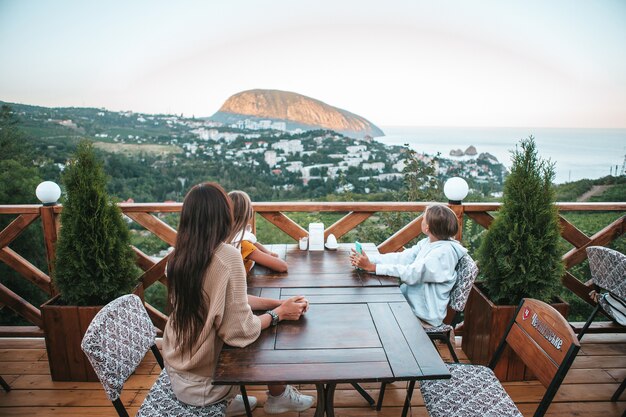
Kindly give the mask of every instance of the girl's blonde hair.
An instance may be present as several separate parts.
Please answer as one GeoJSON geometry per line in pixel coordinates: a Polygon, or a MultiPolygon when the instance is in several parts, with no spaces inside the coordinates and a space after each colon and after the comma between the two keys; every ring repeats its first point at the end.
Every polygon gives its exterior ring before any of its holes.
{"type": "Polygon", "coordinates": [[[254,214],[251,200],[248,194],[244,191],[234,190],[227,194],[231,200],[233,211],[233,217],[232,232],[230,238],[231,243],[239,248],[248,224],[249,224],[252,219],[254,214]]]}

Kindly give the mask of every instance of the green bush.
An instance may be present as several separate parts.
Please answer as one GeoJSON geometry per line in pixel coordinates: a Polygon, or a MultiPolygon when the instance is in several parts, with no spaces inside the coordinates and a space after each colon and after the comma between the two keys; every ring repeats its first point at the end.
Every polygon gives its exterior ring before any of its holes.
{"type": "MultiPolygon", "coordinates": [[[[34,151],[28,139],[19,128],[19,121],[11,108],[3,104],[0,108],[0,204],[6,205],[21,204],[38,204],[34,191],[41,178],[39,168],[33,163],[34,157],[34,151]]],[[[32,224],[10,243],[10,248],[42,270],[47,270],[47,264],[41,224],[39,220],[32,224]]],[[[34,305],[39,305],[47,300],[47,294],[37,286],[23,277],[5,263],[0,261],[0,283],[4,285],[34,305]]],[[[0,325],[26,325],[32,324],[7,307],[0,308],[0,325]]],[[[4,229],[15,219],[15,215],[1,215],[0,220],[0,230],[4,229]]]]}
{"type": "Polygon", "coordinates": [[[67,196],[64,202],[61,216],[62,226],[57,246],[54,282],[64,303],[70,305],[102,305],[123,294],[130,292],[137,283],[137,270],[134,264],[134,255],[130,246],[129,232],[118,207],[111,200],[106,192],[106,178],[102,165],[96,158],[92,145],[85,141],[80,143],[75,155],[64,172],[62,178],[67,196]]]}
{"type": "Polygon", "coordinates": [[[560,278],[564,271],[559,248],[560,229],[557,210],[554,204],[555,197],[552,181],[554,177],[554,167],[552,163],[538,157],[533,136],[520,142],[520,148],[513,152],[511,173],[505,181],[502,206],[491,227],[485,235],[477,254],[481,271],[481,278],[491,299],[498,304],[518,304],[523,297],[530,297],[550,302],[560,289],[560,278]]]}

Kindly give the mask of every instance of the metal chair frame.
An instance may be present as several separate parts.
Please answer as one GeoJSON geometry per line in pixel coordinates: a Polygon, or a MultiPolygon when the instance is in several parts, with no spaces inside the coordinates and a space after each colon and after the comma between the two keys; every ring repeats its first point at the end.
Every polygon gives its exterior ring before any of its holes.
{"type": "MultiPolygon", "coordinates": [[[[438,340],[442,341],[446,344],[455,363],[460,363],[450,339],[452,330],[442,331],[429,331],[425,329],[428,336],[435,347],[436,347],[435,341],[438,340]]],[[[458,310],[454,309],[449,306],[449,311],[454,311],[454,313],[451,321],[449,324],[453,329],[460,320],[460,314],[465,308],[468,298],[467,296],[458,310]]],[[[381,411],[382,407],[387,383],[383,381],[380,388],[378,400],[376,406],[376,411],[381,411]]],[[[476,269],[475,270],[470,278],[472,285],[475,280],[479,270],[475,267],[475,263],[468,253],[464,257],[466,256],[476,269]]],[[[412,395],[413,387],[409,386],[407,394],[409,402],[412,395]]],[[[458,261],[457,268],[461,265],[461,260],[458,261]]],[[[365,399],[369,402],[368,398],[364,396],[365,399]]],[[[449,304],[453,304],[451,299],[449,304]]],[[[411,384],[414,386],[414,382],[412,382],[411,384]]],[[[374,405],[371,402],[370,405],[374,405]]]]}
{"type": "MultiPolygon", "coordinates": [[[[567,351],[560,362],[552,379],[547,387],[546,391],[534,414],[534,417],[543,417],[557,392],[573,362],[580,348],[580,344],[572,331],[569,342],[571,343],[567,351]]],[[[527,302],[543,304],[553,310],[554,315],[559,313],[546,304],[530,299],[523,299],[520,303],[513,318],[509,324],[502,339],[499,344],[488,366],[493,371],[502,357],[506,346],[509,345],[508,337],[511,330],[516,323],[520,310],[525,306],[527,302]]],[[[401,417],[406,417],[407,407],[410,403],[410,397],[408,394],[405,403],[405,408],[401,417]]],[[[455,366],[477,366],[468,364],[459,364],[455,366]]],[[[532,369],[533,361],[527,365],[532,369]]],[[[566,323],[563,318],[563,329],[566,323]]]]}
{"type": "Polygon", "coordinates": [[[0,384],[6,392],[12,391],[10,385],[6,382],[2,376],[0,376],[0,384]]]}
{"type": "MultiPolygon", "coordinates": [[[[592,280],[599,294],[603,290],[608,291],[613,297],[622,298],[621,294],[616,294],[612,291],[616,288],[605,288],[605,283],[603,277],[597,277],[599,272],[598,267],[595,263],[605,261],[605,258],[612,256],[617,258],[619,264],[622,265],[626,264],[626,255],[611,249],[600,246],[591,246],[586,249],[588,255],[590,267],[592,274],[592,280]]],[[[613,319],[609,313],[604,310],[599,302],[598,302],[578,335],[578,340],[581,340],[586,333],[598,313],[602,313],[607,317],[613,319]]],[[[617,402],[626,388],[626,377],[611,397],[612,402],[617,402]]],[[[616,272],[616,268],[608,272],[609,274],[616,272]]],[[[621,278],[626,281],[626,275],[621,278]]]]}

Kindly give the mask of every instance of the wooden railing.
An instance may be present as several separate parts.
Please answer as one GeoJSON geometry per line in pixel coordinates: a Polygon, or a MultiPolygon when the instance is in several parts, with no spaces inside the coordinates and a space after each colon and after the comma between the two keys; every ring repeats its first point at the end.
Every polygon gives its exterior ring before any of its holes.
{"type": "MultiPolygon", "coordinates": [[[[55,255],[55,246],[60,227],[61,206],[22,205],[0,206],[0,215],[12,215],[17,217],[0,233],[0,260],[52,297],[56,294],[51,278],[55,255]],[[41,218],[49,270],[45,273],[9,247],[10,243],[39,218],[41,218]]],[[[416,213],[417,217],[393,234],[378,246],[380,253],[396,252],[420,234],[424,211],[430,203],[372,202],[269,202],[253,204],[257,213],[295,240],[308,235],[308,231],[288,217],[285,212],[323,212],[348,213],[325,230],[325,236],[332,233],[339,238],[355,228],[376,213],[387,212],[403,212],[416,213]]],[[[573,245],[572,249],[565,253],[562,258],[568,271],[562,278],[563,285],[583,300],[593,304],[589,297],[590,283],[582,283],[569,270],[586,259],[586,247],[597,245],[606,246],[624,233],[626,220],[626,203],[557,203],[562,230],[562,237],[573,245]],[[617,212],[619,217],[596,233],[588,236],[563,217],[563,212],[595,212],[617,212]]],[[[175,246],[176,230],[159,218],[160,213],[179,213],[183,203],[136,204],[120,203],[120,207],[124,214],[169,245],[175,246]]],[[[0,336],[24,336],[41,335],[42,320],[40,309],[0,283],[0,303],[13,310],[34,326],[0,326],[0,336]]],[[[500,203],[467,203],[449,206],[456,212],[461,227],[457,239],[462,237],[464,218],[467,217],[487,229],[493,220],[493,215],[500,207],[500,203]]],[[[136,254],[137,265],[144,271],[140,278],[145,290],[158,281],[166,285],[165,268],[169,254],[157,262],[137,248],[133,247],[136,254]]],[[[149,313],[156,327],[163,329],[168,317],[150,305],[146,304],[149,313]]]]}

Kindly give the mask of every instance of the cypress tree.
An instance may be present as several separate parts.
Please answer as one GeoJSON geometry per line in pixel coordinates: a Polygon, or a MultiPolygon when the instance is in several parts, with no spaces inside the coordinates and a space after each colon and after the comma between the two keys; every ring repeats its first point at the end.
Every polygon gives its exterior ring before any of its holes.
{"type": "Polygon", "coordinates": [[[530,136],[520,142],[520,149],[516,149],[512,154],[512,165],[511,172],[504,184],[503,202],[498,214],[487,233],[477,253],[482,278],[488,294],[496,304],[518,304],[524,296],[550,302],[557,292],[564,269],[557,246],[560,238],[560,227],[557,210],[554,204],[555,194],[552,184],[554,176],[554,164],[538,157],[534,138],[530,136]]]}
{"type": "Polygon", "coordinates": [[[119,208],[110,198],[106,191],[106,178],[102,164],[97,160],[92,144],[87,141],[79,143],[76,153],[61,177],[66,193],[61,219],[62,225],[57,245],[54,281],[64,303],[70,305],[102,305],[123,294],[130,292],[137,283],[136,268],[134,264],[134,255],[130,246],[130,235],[119,208]]]}

